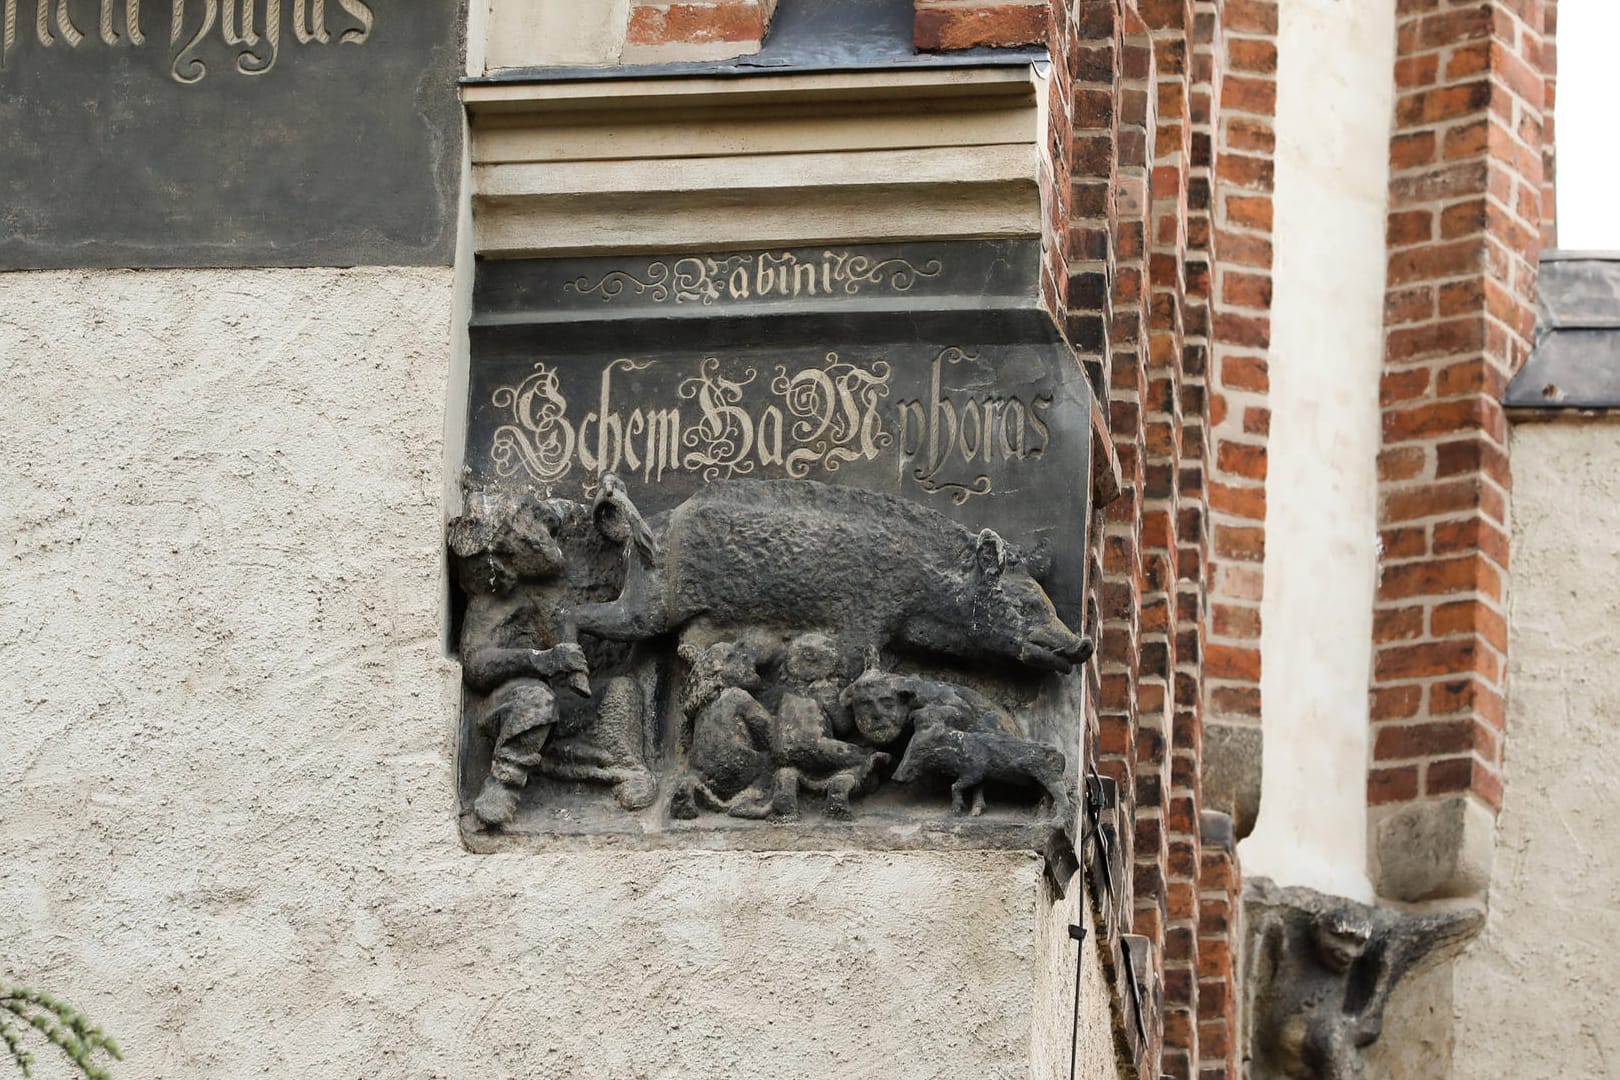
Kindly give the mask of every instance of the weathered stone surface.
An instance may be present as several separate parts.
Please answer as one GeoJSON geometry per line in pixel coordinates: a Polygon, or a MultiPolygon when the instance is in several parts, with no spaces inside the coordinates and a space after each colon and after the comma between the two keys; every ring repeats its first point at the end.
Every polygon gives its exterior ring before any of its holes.
{"type": "Polygon", "coordinates": [[[1382,1034],[1384,1012],[1394,988],[1410,971],[1458,949],[1483,925],[1483,915],[1473,909],[1434,914],[1412,914],[1367,905],[1301,888],[1280,888],[1262,877],[1245,884],[1244,907],[1248,938],[1245,972],[1252,1080],[1361,1080],[1365,1075],[1364,1051],[1382,1034]]]}
{"type": "Polygon", "coordinates": [[[1406,902],[1467,897],[1483,898],[1489,886],[1494,855],[1495,821],[1490,811],[1475,800],[1460,795],[1401,807],[1393,813],[1375,820],[1373,841],[1374,879],[1379,895],[1406,902]]]}
{"type": "Polygon", "coordinates": [[[463,658],[520,647],[503,675],[521,684],[528,713],[512,732],[490,719],[496,680],[470,662],[461,780],[468,843],[483,851],[525,836],[633,837],[638,844],[953,846],[959,844],[1048,848],[1053,828],[1072,836],[1072,792],[1081,755],[1077,680],[1069,675],[1092,651],[1079,632],[1092,408],[1079,368],[1036,303],[1033,245],[982,242],[552,261],[483,267],[478,291],[468,433],[468,516],[452,525],[451,542],[467,603],[463,658]],[[549,738],[630,748],[561,785],[549,738]],[[509,643],[486,613],[495,581],[534,598],[509,643]],[[474,545],[456,540],[487,506],[507,515],[510,535],[474,545]],[[600,700],[611,685],[622,706],[606,735],[600,700]]]}
{"type": "Polygon", "coordinates": [[[0,269],[70,267],[448,265],[452,254],[462,126],[455,84],[462,67],[461,1],[415,0],[407,7],[370,0],[246,1],[176,0],[172,5],[106,0],[99,6],[63,0],[4,0],[0,17],[0,130],[6,133],[6,161],[0,177],[0,269]]]}
{"type": "Polygon", "coordinates": [[[1234,724],[1211,720],[1206,722],[1203,733],[1202,789],[1206,806],[1230,815],[1238,838],[1244,838],[1252,832],[1258,815],[1262,788],[1263,762],[1263,733],[1260,725],[1234,724]]]}

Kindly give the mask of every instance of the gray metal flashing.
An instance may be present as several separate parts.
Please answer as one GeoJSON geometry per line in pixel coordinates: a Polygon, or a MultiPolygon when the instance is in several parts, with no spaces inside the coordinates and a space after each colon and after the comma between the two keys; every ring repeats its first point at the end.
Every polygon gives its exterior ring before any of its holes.
{"type": "Polygon", "coordinates": [[[462,80],[464,85],[493,85],[540,82],[603,81],[677,77],[741,78],[760,75],[885,70],[932,70],[1021,66],[1048,60],[1045,47],[968,49],[946,53],[918,53],[913,46],[914,0],[781,0],[760,52],[723,61],[575,67],[512,68],[462,80]]]}
{"type": "Polygon", "coordinates": [[[1620,253],[1549,251],[1542,255],[1538,286],[1538,320],[1532,354],[1507,389],[1502,403],[1510,410],[1579,411],[1620,409],[1620,253]]]}

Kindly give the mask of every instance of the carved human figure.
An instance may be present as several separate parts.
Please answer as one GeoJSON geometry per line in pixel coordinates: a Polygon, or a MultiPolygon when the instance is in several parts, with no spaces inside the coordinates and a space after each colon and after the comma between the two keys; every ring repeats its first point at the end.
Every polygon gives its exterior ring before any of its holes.
{"type": "Polygon", "coordinates": [[[797,812],[797,793],[800,788],[826,793],[825,815],[843,820],[852,817],[851,797],[876,785],[876,770],[889,761],[889,755],[832,736],[835,731],[849,728],[848,720],[837,719],[847,711],[839,704],[840,686],[835,677],[841,662],[835,642],[821,633],[805,633],[788,643],[781,676],[783,691],[776,711],[777,739],[776,814],[789,817],[797,812]]]}
{"type": "Polygon", "coordinates": [[[468,598],[460,642],[464,681],[472,692],[478,725],[495,739],[490,770],[474,803],[474,815],[487,826],[499,826],[512,820],[522,791],[536,766],[559,714],[554,683],[568,684],[574,692],[588,692],[585,655],[577,644],[558,644],[550,631],[545,589],[564,564],[554,533],[561,518],[557,507],[526,495],[471,492],[464,513],[449,524],[448,536],[459,583],[468,598]]]}
{"type": "Polygon", "coordinates": [[[689,773],[677,785],[671,803],[671,814],[678,818],[694,818],[702,808],[744,818],[764,818],[772,812],[775,734],[773,717],[753,696],[763,683],[760,668],[767,655],[752,642],[722,642],[706,647],[683,641],[677,650],[690,669],[683,693],[682,714],[692,726],[687,759],[689,773]]]}
{"type": "Polygon", "coordinates": [[[1296,888],[1282,888],[1258,877],[1245,884],[1245,919],[1249,926],[1247,976],[1253,1059],[1251,1069],[1255,1080],[1360,1080],[1365,1074],[1364,1050],[1380,1038],[1386,1006],[1398,982],[1415,968],[1456,951],[1484,921],[1480,912],[1468,909],[1417,915],[1296,888]]]}
{"type": "Polygon", "coordinates": [[[916,715],[923,709],[930,709],[933,717],[958,730],[991,732],[1012,735],[1020,734],[1017,724],[1006,710],[983,695],[966,687],[919,675],[885,672],[870,662],[867,669],[841,692],[838,702],[850,715],[854,729],[866,740],[877,746],[890,746],[913,727],[916,715]]]}

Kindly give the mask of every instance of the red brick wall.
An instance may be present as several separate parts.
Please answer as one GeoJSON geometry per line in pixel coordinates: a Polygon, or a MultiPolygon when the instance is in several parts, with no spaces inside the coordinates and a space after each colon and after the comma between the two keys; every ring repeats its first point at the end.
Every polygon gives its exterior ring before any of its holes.
{"type": "Polygon", "coordinates": [[[1369,796],[1376,817],[1397,806],[1463,791],[1495,810],[1501,804],[1510,476],[1501,392],[1526,356],[1534,326],[1533,302],[1543,195],[1542,0],[1400,0],[1391,186],[1379,514],[1381,549],[1375,616],[1371,710],[1374,727],[1369,796]]]}
{"type": "Polygon", "coordinates": [[[1556,101],[1557,67],[1557,0],[1543,0],[1543,24],[1542,69],[1545,79],[1542,143],[1543,174],[1541,210],[1541,242],[1544,249],[1552,249],[1558,246],[1556,203],[1556,133],[1554,117],[1556,101]]]}
{"type": "Polygon", "coordinates": [[[954,0],[915,0],[914,43],[919,50],[929,51],[961,49],[979,46],[1006,47],[1043,44],[1047,42],[1052,24],[1049,0],[992,0],[985,2],[954,0]]]}
{"type": "MultiPolygon", "coordinates": [[[[1263,365],[1268,298],[1242,288],[1269,274],[1269,107],[1266,93],[1241,95],[1251,110],[1232,124],[1225,121],[1222,73],[1234,59],[1243,78],[1262,84],[1274,74],[1275,7],[1269,1],[1158,0],[1136,3],[1054,1],[1051,214],[1047,294],[1100,393],[1107,422],[1098,451],[1118,462],[1118,498],[1099,510],[1093,536],[1092,590],[1100,648],[1093,670],[1093,746],[1097,767],[1125,793],[1123,844],[1131,876],[1121,901],[1131,929],[1151,950],[1149,968],[1162,993],[1162,1010],[1139,1062],[1144,1075],[1210,1079],[1238,1076],[1238,871],[1231,818],[1203,809],[1201,766],[1209,634],[1240,643],[1228,649],[1256,651],[1264,473],[1238,474],[1214,452],[1216,432],[1238,402],[1228,441],[1264,449],[1264,386],[1213,383],[1224,362],[1232,373],[1263,365]],[[1248,592],[1231,598],[1252,605],[1252,632],[1228,616],[1212,618],[1209,583],[1223,579],[1248,592]],[[1229,230],[1242,266],[1223,299],[1222,243],[1229,230]],[[1211,514],[1212,492],[1236,484],[1250,495],[1226,499],[1224,517],[1211,514]],[[1228,38],[1228,7],[1238,11],[1237,33],[1228,38]]],[[[1249,722],[1258,721],[1258,664],[1247,676],[1225,669],[1221,686],[1247,696],[1219,698],[1249,722]]]]}
{"type": "Polygon", "coordinates": [[[1218,6],[1225,70],[1218,87],[1218,109],[1212,125],[1214,240],[1210,423],[1213,451],[1208,507],[1213,528],[1206,691],[1210,721],[1252,728],[1260,723],[1260,645],[1266,503],[1271,280],[1278,8],[1275,0],[1227,0],[1218,6]]]}
{"type": "Polygon", "coordinates": [[[688,2],[668,2],[664,0],[632,0],[627,31],[625,61],[630,62],[677,61],[687,59],[714,59],[759,51],[777,0],[692,0],[688,2]]]}

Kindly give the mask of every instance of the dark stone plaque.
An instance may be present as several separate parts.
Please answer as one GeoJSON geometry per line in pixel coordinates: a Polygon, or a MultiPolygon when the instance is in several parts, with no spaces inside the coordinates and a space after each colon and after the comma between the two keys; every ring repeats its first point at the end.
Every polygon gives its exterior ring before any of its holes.
{"type": "Polygon", "coordinates": [[[0,171],[0,268],[370,265],[447,265],[452,255],[461,130],[456,87],[463,56],[462,0],[65,0],[0,0],[0,130],[5,133],[5,168],[0,171]]]}
{"type": "Polygon", "coordinates": [[[478,482],[532,484],[549,495],[589,499],[602,475],[617,473],[642,512],[665,511],[713,480],[795,478],[858,486],[918,501],[974,528],[993,527],[1014,542],[1049,553],[1054,567],[1046,585],[1067,620],[1079,627],[1085,553],[1072,539],[1084,532],[1089,490],[1090,411],[1084,376],[1036,303],[1035,254],[1032,244],[962,242],[728,254],[484,263],[480,269],[470,401],[469,466],[478,482]]]}
{"type": "Polygon", "coordinates": [[[1077,669],[1090,655],[1083,610],[1090,446],[1090,389],[1038,302],[1039,248],[1032,242],[974,241],[482,263],[475,288],[465,511],[450,527],[450,548],[468,608],[460,639],[469,694],[461,757],[465,836],[481,849],[524,835],[634,836],[638,842],[759,846],[890,845],[1040,846],[1070,819],[1081,732],[1077,669]]]}

